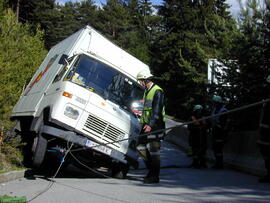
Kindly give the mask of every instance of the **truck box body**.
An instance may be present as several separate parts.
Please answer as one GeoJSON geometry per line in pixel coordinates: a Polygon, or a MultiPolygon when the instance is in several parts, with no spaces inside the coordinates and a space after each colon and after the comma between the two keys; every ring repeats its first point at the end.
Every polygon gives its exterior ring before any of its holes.
{"type": "MultiPolygon", "coordinates": [[[[31,137],[29,144],[31,148],[32,158],[34,165],[39,166],[43,160],[37,153],[40,140],[44,137],[48,140],[51,136],[60,140],[54,144],[64,146],[66,142],[71,140],[77,145],[81,147],[85,147],[92,151],[100,153],[106,156],[108,160],[129,164],[128,160],[136,161],[137,156],[134,144],[135,139],[129,139],[129,137],[135,137],[139,134],[140,126],[137,119],[129,109],[132,102],[141,99],[143,92],[141,87],[136,80],[136,76],[138,72],[149,67],[145,64],[111,42],[89,26],[85,27],[51,48],[46,57],[34,75],[17,103],[14,107],[11,118],[18,121],[20,125],[18,128],[24,137],[31,137]]],[[[53,144],[46,143],[47,148],[54,147],[53,144]]]]}

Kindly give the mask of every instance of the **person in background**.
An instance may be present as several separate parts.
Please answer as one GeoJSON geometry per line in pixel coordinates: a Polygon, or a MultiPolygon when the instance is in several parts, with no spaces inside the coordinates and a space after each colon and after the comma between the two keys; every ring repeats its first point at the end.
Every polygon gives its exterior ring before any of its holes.
{"type": "Polygon", "coordinates": [[[160,140],[164,137],[164,131],[161,129],[165,129],[165,116],[164,97],[164,93],[162,89],[157,85],[152,82],[153,75],[151,74],[149,70],[143,70],[137,74],[137,79],[140,83],[145,89],[144,96],[144,105],[142,115],[140,119],[140,122],[142,125],[141,135],[138,140],[138,144],[137,149],[140,155],[144,161],[146,166],[149,170],[147,175],[144,179],[144,183],[159,183],[160,165],[160,150],[161,144],[160,140]],[[162,132],[155,133],[156,130],[160,130],[162,132]],[[144,137],[143,134],[147,134],[144,137]]]}
{"type": "Polygon", "coordinates": [[[201,119],[203,115],[203,109],[202,105],[195,105],[192,112],[191,121],[195,121],[194,122],[188,125],[189,133],[193,155],[193,161],[191,167],[198,168],[207,168],[206,161],[205,157],[207,148],[207,131],[206,122],[207,121],[203,120],[198,121],[198,119],[201,119]]]}
{"type": "Polygon", "coordinates": [[[212,136],[212,140],[213,148],[215,159],[215,163],[213,167],[211,168],[216,169],[223,169],[223,150],[225,142],[228,132],[227,133],[228,118],[227,114],[223,115],[218,115],[229,111],[225,108],[224,101],[220,96],[215,95],[212,97],[213,105],[211,117],[212,116],[211,120],[212,136]]]}
{"type": "MultiPolygon", "coordinates": [[[[261,114],[260,127],[259,134],[259,138],[258,142],[261,154],[262,154],[265,164],[266,172],[267,172],[265,176],[259,179],[258,181],[262,183],[270,183],[270,102],[263,104],[263,108],[261,114]]],[[[269,75],[266,80],[269,84],[270,82],[270,75],[269,75]]]]}

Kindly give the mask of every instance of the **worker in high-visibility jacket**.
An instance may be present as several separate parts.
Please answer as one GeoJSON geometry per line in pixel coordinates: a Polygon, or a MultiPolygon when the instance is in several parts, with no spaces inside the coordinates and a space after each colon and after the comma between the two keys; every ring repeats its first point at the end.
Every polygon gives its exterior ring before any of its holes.
{"type": "MultiPolygon", "coordinates": [[[[270,103],[268,102],[269,103],[264,103],[263,106],[261,114],[260,127],[260,133],[258,142],[260,149],[260,151],[263,157],[265,164],[266,172],[267,172],[265,176],[259,179],[259,182],[264,183],[270,183],[270,103]]],[[[269,83],[270,83],[270,76],[269,74],[266,81],[269,83]]]]}
{"type": "Polygon", "coordinates": [[[161,140],[164,136],[165,132],[162,130],[165,129],[165,116],[164,97],[164,93],[162,89],[151,80],[153,76],[149,70],[143,70],[137,74],[137,79],[140,83],[145,89],[144,96],[144,105],[142,115],[140,121],[142,125],[141,135],[138,140],[138,144],[137,149],[145,164],[148,170],[148,173],[144,179],[144,183],[159,183],[160,165],[160,154],[161,140]],[[145,136],[142,134],[146,134],[145,136]]]}

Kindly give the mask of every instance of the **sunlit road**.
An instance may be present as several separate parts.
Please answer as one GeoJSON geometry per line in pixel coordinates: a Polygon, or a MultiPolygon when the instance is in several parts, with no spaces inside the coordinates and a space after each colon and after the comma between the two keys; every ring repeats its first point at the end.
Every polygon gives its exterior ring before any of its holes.
{"type": "Polygon", "coordinates": [[[164,141],[162,144],[162,162],[161,179],[159,184],[147,185],[142,183],[142,179],[146,172],[144,169],[136,170],[130,170],[127,179],[123,180],[108,178],[101,178],[84,175],[80,177],[65,175],[55,178],[52,186],[46,191],[46,189],[51,182],[42,176],[37,176],[33,179],[22,178],[17,180],[0,184],[0,195],[21,196],[26,196],[28,201],[41,192],[45,192],[30,202],[93,202],[160,202],[248,202],[252,203],[257,202],[270,202],[270,184],[258,184],[257,177],[241,173],[226,169],[222,170],[203,169],[203,170],[188,168],[191,160],[186,155],[173,145],[164,141]]]}

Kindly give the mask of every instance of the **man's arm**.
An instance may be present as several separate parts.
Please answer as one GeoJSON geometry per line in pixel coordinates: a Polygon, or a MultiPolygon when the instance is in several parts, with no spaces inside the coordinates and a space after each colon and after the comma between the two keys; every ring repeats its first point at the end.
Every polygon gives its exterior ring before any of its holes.
{"type": "Polygon", "coordinates": [[[164,94],[162,90],[156,90],[153,100],[152,107],[152,115],[150,119],[149,126],[150,124],[151,128],[155,128],[161,123],[163,123],[163,117],[162,112],[163,114],[164,100],[164,94]]]}

